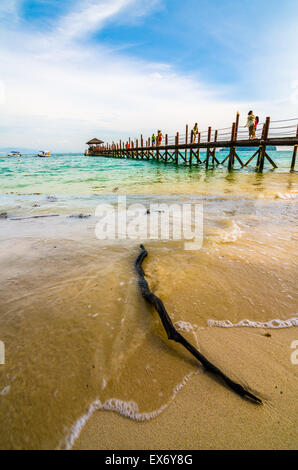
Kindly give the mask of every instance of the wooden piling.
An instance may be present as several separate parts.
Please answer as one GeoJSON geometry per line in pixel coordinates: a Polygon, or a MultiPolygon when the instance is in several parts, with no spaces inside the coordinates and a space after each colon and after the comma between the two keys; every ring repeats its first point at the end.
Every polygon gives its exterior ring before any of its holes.
{"type": "Polygon", "coordinates": [[[238,113],[237,111],[235,125],[234,140],[236,143],[238,136],[239,120],[240,116],[239,111],[238,113]]]}
{"type": "Polygon", "coordinates": [[[294,145],[293,153],[292,157],[291,166],[291,171],[295,171],[295,166],[297,153],[298,145],[294,145]]]}
{"type": "MultiPolygon", "coordinates": [[[[189,144],[188,143],[188,124],[186,124],[185,133],[185,145],[189,144]]],[[[187,153],[188,151],[186,147],[185,152],[185,162],[187,162],[187,153]]]]}
{"type": "MultiPolygon", "coordinates": [[[[212,163],[214,166],[215,160],[219,165],[219,161],[216,158],[216,147],[214,147],[212,154],[212,163]]],[[[215,131],[214,139],[214,143],[216,143],[217,142],[218,130],[215,131]]]]}
{"type": "Polygon", "coordinates": [[[257,171],[262,172],[264,167],[264,163],[266,155],[266,142],[268,138],[270,122],[270,117],[266,117],[266,120],[263,127],[261,143],[259,150],[260,150],[258,159],[257,164],[257,171]]]}
{"type": "Polygon", "coordinates": [[[208,128],[208,142],[212,141],[211,140],[211,137],[212,129],[210,125],[208,128]]]}
{"type": "MultiPolygon", "coordinates": [[[[295,145],[294,146],[292,158],[291,165],[291,171],[295,171],[295,167],[297,152],[298,145],[297,144],[295,145]]],[[[297,126],[296,133],[296,137],[298,137],[298,124],[297,126]]]]}
{"type": "Polygon", "coordinates": [[[165,154],[165,162],[167,162],[168,158],[168,147],[167,149],[168,145],[168,134],[166,134],[165,137],[165,145],[166,147],[165,152],[164,156],[165,154]]]}
{"type": "MultiPolygon", "coordinates": [[[[207,149],[206,158],[205,162],[206,164],[206,169],[208,169],[210,154],[210,147],[208,145],[207,149]]],[[[208,128],[208,136],[207,138],[208,144],[211,140],[211,134],[212,130],[210,126],[208,128]]]]}
{"type": "Polygon", "coordinates": [[[235,121],[232,125],[231,138],[231,143],[230,152],[228,158],[228,170],[230,170],[233,168],[234,164],[234,155],[235,151],[234,140],[236,126],[236,122],[235,121]]]}
{"type": "MultiPolygon", "coordinates": [[[[198,147],[196,156],[197,160],[197,163],[201,163],[200,156],[200,147],[199,149],[198,147]]],[[[200,144],[201,138],[201,134],[199,131],[198,136],[198,144],[200,144]]]]}
{"type": "Polygon", "coordinates": [[[178,154],[179,156],[178,152],[179,138],[179,132],[176,133],[175,142],[175,163],[178,164],[178,154]]]}
{"type": "Polygon", "coordinates": [[[261,144],[259,148],[259,154],[257,166],[257,170],[260,172],[262,172],[263,171],[265,155],[266,151],[266,146],[263,144],[261,144]]]}
{"type": "MultiPolygon", "coordinates": [[[[193,150],[192,145],[190,148],[189,163],[190,167],[192,164],[193,150]]],[[[191,130],[190,141],[191,146],[193,142],[193,130],[191,130]]]]}
{"type": "Polygon", "coordinates": [[[140,138],[141,144],[141,159],[145,158],[144,157],[144,153],[143,149],[144,145],[143,144],[143,136],[142,134],[140,138]]]}

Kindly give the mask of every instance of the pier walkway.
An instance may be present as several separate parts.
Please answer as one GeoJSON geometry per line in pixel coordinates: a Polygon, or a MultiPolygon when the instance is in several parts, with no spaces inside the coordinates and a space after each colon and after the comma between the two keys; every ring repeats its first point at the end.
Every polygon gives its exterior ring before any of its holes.
{"type": "Polygon", "coordinates": [[[239,126],[239,113],[237,113],[235,121],[231,127],[215,130],[210,127],[205,132],[199,132],[195,137],[186,124],[185,133],[177,133],[173,136],[164,135],[162,145],[152,145],[150,137],[145,142],[142,135],[138,138],[125,141],[113,142],[99,148],[90,146],[84,155],[93,156],[102,156],[120,158],[162,161],[167,163],[171,162],[177,164],[181,161],[189,165],[196,164],[205,165],[206,169],[215,165],[227,165],[229,170],[233,170],[236,160],[242,168],[248,165],[255,160],[256,170],[262,173],[266,159],[274,169],[278,167],[269,155],[270,147],[292,146],[293,150],[290,170],[295,172],[295,167],[298,145],[298,118],[286,120],[272,121],[267,117],[264,123],[259,123],[255,139],[249,140],[247,127],[239,126]],[[245,163],[236,151],[246,148],[246,150],[251,147],[258,148],[245,163]],[[221,157],[218,150],[228,148],[228,155],[221,157]],[[206,150],[202,159],[201,149],[206,150]]]}

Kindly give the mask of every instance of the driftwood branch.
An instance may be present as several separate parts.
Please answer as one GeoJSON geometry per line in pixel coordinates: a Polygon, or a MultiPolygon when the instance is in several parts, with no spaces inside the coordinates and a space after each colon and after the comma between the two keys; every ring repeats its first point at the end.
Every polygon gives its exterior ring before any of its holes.
{"type": "Polygon", "coordinates": [[[262,403],[261,399],[252,394],[239,384],[233,381],[223,373],[223,372],[210,362],[176,330],[161,300],[150,291],[148,284],[145,278],[145,274],[142,267],[142,263],[144,259],[148,254],[144,246],[140,244],[141,252],[135,262],[135,266],[139,279],[138,283],[140,288],[141,293],[145,300],[152,304],[158,313],[169,340],[174,340],[182,345],[195,357],[199,360],[206,370],[220,376],[232,390],[242,397],[248,398],[260,404],[262,403]]]}

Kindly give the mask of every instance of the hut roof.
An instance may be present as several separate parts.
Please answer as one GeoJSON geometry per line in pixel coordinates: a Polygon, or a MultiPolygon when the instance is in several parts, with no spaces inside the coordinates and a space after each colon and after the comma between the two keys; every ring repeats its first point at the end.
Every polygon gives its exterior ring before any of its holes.
{"type": "Polygon", "coordinates": [[[105,142],[96,138],[94,138],[92,139],[86,143],[87,145],[96,144],[101,144],[105,142]]]}

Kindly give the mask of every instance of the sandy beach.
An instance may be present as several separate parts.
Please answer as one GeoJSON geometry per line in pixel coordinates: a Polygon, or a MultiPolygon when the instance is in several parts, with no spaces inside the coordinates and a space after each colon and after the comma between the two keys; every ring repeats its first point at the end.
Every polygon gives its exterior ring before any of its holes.
{"type": "Polygon", "coordinates": [[[212,357],[226,370],[233,370],[235,378],[244,378],[263,399],[263,405],[256,405],[240,398],[208,374],[200,373],[192,377],[179,392],[161,415],[147,422],[136,422],[109,411],[95,411],[74,444],[74,449],[171,449],[175,450],[188,449],[249,449],[297,449],[297,389],[298,381],[296,367],[290,361],[292,341],[297,339],[296,328],[270,331],[270,337],[265,336],[268,330],[243,329],[231,330],[200,331],[200,342],[202,350],[212,352],[212,357]]]}
{"type": "MultiPolygon", "coordinates": [[[[97,218],[60,216],[51,218],[15,220],[9,215],[1,220],[1,338],[6,347],[6,363],[0,367],[1,419],[7,426],[0,431],[1,449],[294,449],[297,445],[297,366],[291,359],[295,350],[290,346],[297,338],[297,303],[296,288],[297,268],[295,210],[295,198],[281,195],[270,199],[204,196],[204,242],[201,251],[184,251],[184,242],[144,241],[149,254],[143,267],[151,289],[164,303],[177,330],[224,373],[260,398],[264,404],[258,405],[239,397],[214,375],[204,372],[200,364],[178,344],[168,341],[155,310],[140,296],[134,264],[140,248],[136,240],[114,241],[96,239],[94,231],[97,218]]],[[[60,198],[56,198],[46,211],[59,210],[60,198]]],[[[42,209],[43,196],[36,196],[42,209]]]]}

